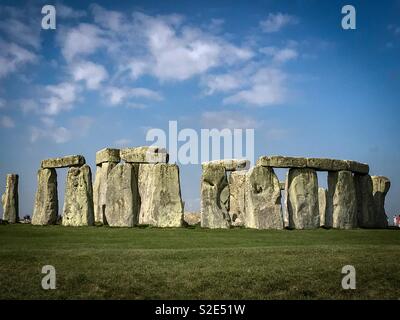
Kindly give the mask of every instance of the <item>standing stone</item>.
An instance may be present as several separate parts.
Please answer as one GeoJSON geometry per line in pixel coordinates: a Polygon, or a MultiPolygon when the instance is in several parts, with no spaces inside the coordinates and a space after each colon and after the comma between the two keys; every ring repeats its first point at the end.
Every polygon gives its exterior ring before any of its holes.
{"type": "Polygon", "coordinates": [[[92,178],[90,167],[86,164],[80,167],[72,167],[68,170],[66,184],[66,188],[65,192],[62,225],[67,226],[89,226],[94,225],[93,193],[92,178]]]}
{"type": "Polygon", "coordinates": [[[5,192],[2,196],[3,214],[3,219],[9,223],[15,223],[19,222],[19,214],[18,191],[18,184],[19,176],[16,174],[7,174],[6,179],[6,187],[5,192]]]}
{"type": "Polygon", "coordinates": [[[355,181],[357,198],[358,222],[359,227],[368,228],[385,227],[383,223],[386,221],[386,217],[383,221],[379,221],[377,211],[375,205],[373,193],[373,184],[372,179],[370,175],[365,175],[355,174],[354,177],[355,181]]]}
{"type": "Polygon", "coordinates": [[[58,204],[57,181],[57,174],[55,169],[39,169],[37,175],[38,182],[33,213],[31,223],[34,225],[51,225],[56,224],[57,220],[58,212],[58,204]]]}
{"type": "Polygon", "coordinates": [[[389,190],[391,185],[390,181],[387,177],[379,176],[372,176],[373,190],[373,196],[375,204],[376,213],[376,217],[377,227],[384,228],[388,226],[387,217],[385,210],[385,197],[389,190]]]}
{"type": "Polygon", "coordinates": [[[229,204],[230,205],[229,212],[232,226],[244,226],[245,210],[245,187],[246,175],[247,171],[235,171],[230,174],[229,179],[229,189],[230,193],[229,204]]]}
{"type": "Polygon", "coordinates": [[[176,164],[159,163],[155,164],[139,164],[138,184],[141,202],[139,220],[139,224],[147,224],[159,227],[181,227],[183,224],[183,218],[184,210],[181,195],[179,168],[176,164]]]}
{"type": "Polygon", "coordinates": [[[281,193],[279,180],[271,167],[256,166],[249,170],[246,176],[245,191],[245,199],[246,217],[245,219],[246,227],[260,229],[284,229],[281,202],[281,193]]]}
{"type": "Polygon", "coordinates": [[[316,171],[312,169],[289,169],[287,199],[287,209],[289,217],[289,227],[296,229],[307,229],[318,228],[320,224],[319,208],[318,201],[318,181],[316,171]]]}
{"type": "Polygon", "coordinates": [[[140,203],[138,188],[138,167],[139,166],[127,163],[118,164],[109,172],[106,184],[108,185],[106,195],[105,216],[107,224],[113,227],[132,227],[138,224],[138,219],[140,203]]]}
{"type": "Polygon", "coordinates": [[[204,228],[229,228],[231,219],[229,213],[229,185],[227,180],[226,171],[223,165],[209,165],[206,163],[202,165],[201,190],[201,226],[204,228]]]}
{"type": "Polygon", "coordinates": [[[328,216],[332,216],[333,224],[332,223],[333,228],[348,229],[357,227],[357,202],[354,178],[351,171],[328,172],[328,199],[327,204],[328,216]]]}
{"type": "Polygon", "coordinates": [[[95,222],[105,224],[106,222],[105,216],[106,200],[106,196],[108,185],[107,179],[110,172],[117,164],[113,162],[104,162],[96,166],[96,174],[93,189],[94,206],[94,210],[95,222]]]}
{"type": "Polygon", "coordinates": [[[289,171],[287,171],[285,175],[285,180],[284,185],[285,183],[283,190],[282,189],[282,183],[280,183],[282,192],[281,195],[283,199],[280,201],[284,204],[282,207],[282,213],[284,226],[285,228],[289,228],[289,216],[287,208],[288,208],[288,204],[287,199],[288,201],[288,196],[287,191],[288,193],[289,179],[289,171]]]}
{"type": "Polygon", "coordinates": [[[332,227],[332,217],[328,215],[327,204],[327,200],[328,192],[325,188],[319,187],[318,190],[318,201],[319,207],[320,225],[321,227],[330,228],[332,227]]]}

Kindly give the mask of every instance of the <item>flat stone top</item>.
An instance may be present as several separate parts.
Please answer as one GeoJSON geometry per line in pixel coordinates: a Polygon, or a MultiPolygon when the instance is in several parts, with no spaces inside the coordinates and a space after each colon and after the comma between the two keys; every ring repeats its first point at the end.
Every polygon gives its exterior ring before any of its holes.
{"type": "Polygon", "coordinates": [[[275,156],[261,156],[258,160],[256,165],[260,166],[264,166],[280,168],[309,168],[314,169],[318,171],[340,171],[344,170],[351,171],[355,173],[364,174],[369,174],[369,168],[368,164],[358,162],[350,160],[343,160],[323,158],[309,158],[297,157],[275,156]]]}
{"type": "Polygon", "coordinates": [[[96,154],[96,165],[106,162],[112,162],[116,163],[120,162],[120,149],[106,148],[97,151],[96,154]]]}
{"type": "Polygon", "coordinates": [[[62,157],[56,158],[52,158],[44,160],[42,160],[41,164],[41,168],[45,169],[46,168],[59,168],[72,167],[81,166],[85,164],[86,163],[85,158],[81,155],[71,155],[69,156],[62,157]]]}
{"type": "Polygon", "coordinates": [[[250,161],[245,159],[225,159],[223,160],[215,160],[207,162],[202,162],[202,167],[205,166],[219,166],[223,167],[227,171],[232,171],[245,170],[249,169],[250,165],[250,161]]]}
{"type": "Polygon", "coordinates": [[[120,150],[120,156],[123,161],[130,163],[168,163],[169,159],[169,155],[165,148],[154,146],[140,146],[142,147],[125,148],[120,150]]]}

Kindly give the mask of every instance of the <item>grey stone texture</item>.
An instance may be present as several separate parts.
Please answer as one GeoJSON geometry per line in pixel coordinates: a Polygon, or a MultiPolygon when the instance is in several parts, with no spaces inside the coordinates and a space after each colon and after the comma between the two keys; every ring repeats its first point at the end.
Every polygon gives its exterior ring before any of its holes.
{"type": "Polygon", "coordinates": [[[15,223],[19,222],[19,199],[18,188],[19,176],[16,174],[6,174],[6,185],[5,192],[2,196],[3,215],[3,219],[9,223],[15,223]]]}
{"type": "Polygon", "coordinates": [[[74,167],[78,167],[83,166],[86,162],[85,163],[85,158],[81,155],[72,155],[63,157],[56,158],[52,158],[44,160],[42,160],[41,164],[41,168],[61,168],[74,167]]]}

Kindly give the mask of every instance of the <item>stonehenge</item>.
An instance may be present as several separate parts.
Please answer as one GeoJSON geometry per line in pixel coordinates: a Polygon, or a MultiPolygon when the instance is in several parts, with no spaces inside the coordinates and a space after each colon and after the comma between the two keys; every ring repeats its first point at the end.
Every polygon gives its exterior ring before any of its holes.
{"type": "MultiPolygon", "coordinates": [[[[137,225],[148,225],[158,227],[180,227],[199,224],[204,228],[217,229],[227,229],[233,227],[242,227],[256,229],[315,229],[320,227],[340,229],[365,228],[387,228],[388,224],[385,209],[385,198],[390,188],[390,180],[382,176],[370,176],[368,164],[347,160],[277,156],[261,156],[254,167],[250,168],[250,161],[241,159],[214,160],[202,163],[202,172],[200,184],[200,214],[184,215],[184,203],[182,199],[179,168],[177,164],[171,164],[166,149],[154,146],[143,146],[120,149],[105,148],[96,152],[96,176],[93,184],[91,169],[82,154],[42,160],[37,175],[37,186],[31,224],[42,226],[56,224],[58,220],[58,186],[56,169],[67,168],[67,172],[62,219],[62,226],[92,226],[96,223],[116,227],[133,227],[137,225]],[[319,187],[317,171],[327,171],[327,189],[319,187]],[[273,168],[287,168],[285,181],[280,181],[273,168]]],[[[6,190],[2,196],[3,220],[13,223],[18,222],[18,174],[8,174],[6,178],[6,190]]]]}
{"type": "Polygon", "coordinates": [[[34,225],[49,225],[56,224],[57,220],[58,212],[58,202],[57,179],[57,174],[55,168],[48,168],[46,169],[39,169],[37,175],[37,188],[32,218],[31,223],[34,225]]]}
{"type": "Polygon", "coordinates": [[[18,184],[19,176],[16,174],[6,174],[6,187],[5,192],[2,196],[3,216],[3,220],[9,223],[15,223],[19,222],[19,206],[18,184]]]}

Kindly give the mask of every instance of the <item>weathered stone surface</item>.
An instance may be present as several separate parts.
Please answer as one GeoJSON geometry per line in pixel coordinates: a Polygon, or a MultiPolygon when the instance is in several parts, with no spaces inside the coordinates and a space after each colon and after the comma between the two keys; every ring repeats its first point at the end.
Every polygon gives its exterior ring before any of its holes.
{"type": "Polygon", "coordinates": [[[6,179],[6,187],[5,192],[2,196],[3,215],[3,219],[9,223],[17,223],[19,220],[19,209],[18,188],[18,184],[19,176],[16,174],[7,174],[6,179]]]}
{"type": "Polygon", "coordinates": [[[96,166],[96,174],[93,189],[94,210],[95,222],[105,224],[106,222],[105,216],[106,200],[106,195],[108,184],[107,179],[110,172],[117,164],[114,162],[104,162],[96,166]]]}
{"type": "Polygon", "coordinates": [[[98,165],[102,163],[107,162],[119,163],[120,161],[120,151],[119,149],[105,148],[97,152],[96,153],[96,165],[98,165]]]}
{"type": "Polygon", "coordinates": [[[261,156],[258,160],[256,165],[259,166],[271,167],[280,168],[303,168],[307,167],[307,158],[297,157],[275,156],[261,156]]]}
{"type": "Polygon", "coordinates": [[[186,225],[193,226],[200,225],[201,221],[201,217],[200,213],[196,212],[185,212],[184,215],[184,223],[185,221],[186,225]]]}
{"type": "Polygon", "coordinates": [[[369,165],[367,164],[354,161],[350,160],[345,160],[348,166],[348,170],[351,171],[355,173],[364,174],[368,174],[369,172],[369,165]]]}
{"type": "Polygon", "coordinates": [[[203,165],[209,165],[222,166],[224,167],[226,171],[234,171],[245,170],[249,169],[250,165],[250,161],[243,159],[227,159],[223,160],[216,160],[203,163],[203,165]]]}
{"type": "Polygon", "coordinates": [[[296,229],[307,229],[318,228],[320,225],[318,198],[318,181],[316,172],[312,169],[305,168],[301,169],[290,169],[288,179],[287,207],[289,218],[289,227],[296,229]]]}
{"type": "Polygon", "coordinates": [[[375,204],[376,212],[376,217],[377,227],[384,228],[388,226],[387,218],[385,210],[385,197],[389,190],[391,185],[390,181],[387,177],[381,176],[372,176],[373,190],[373,196],[375,204]]]}
{"type": "Polygon", "coordinates": [[[122,164],[118,164],[109,172],[106,184],[107,185],[106,192],[105,218],[104,222],[113,227],[132,227],[138,223],[139,216],[140,200],[138,190],[138,165],[134,165],[129,163],[124,163],[122,164]]]}
{"type": "Polygon", "coordinates": [[[230,228],[229,202],[229,186],[224,166],[202,164],[201,189],[201,226],[205,228],[230,228]]]}
{"type": "Polygon", "coordinates": [[[156,164],[139,164],[138,184],[141,201],[139,221],[140,224],[148,224],[159,227],[181,227],[183,224],[183,214],[184,210],[181,195],[179,168],[176,164],[171,164],[160,163],[156,164]]]}
{"type": "Polygon", "coordinates": [[[245,187],[246,175],[247,171],[237,171],[231,173],[229,177],[229,189],[230,193],[229,204],[230,204],[229,213],[231,221],[231,225],[236,226],[243,226],[245,217],[245,187]]]}
{"type": "Polygon", "coordinates": [[[281,183],[280,181],[280,188],[281,190],[285,190],[286,186],[286,181],[282,181],[281,183]]]}
{"type": "Polygon", "coordinates": [[[375,206],[373,194],[373,185],[372,180],[370,175],[362,175],[356,174],[354,176],[356,189],[358,218],[358,226],[364,228],[372,228],[377,227],[377,212],[375,206]]]}
{"type": "Polygon", "coordinates": [[[268,157],[266,156],[262,156],[257,160],[257,165],[262,166],[281,168],[309,168],[314,169],[318,171],[351,171],[357,173],[364,174],[368,174],[369,170],[368,164],[366,164],[350,160],[343,160],[323,158],[307,158],[295,157],[273,156],[268,157]]]}
{"type": "Polygon", "coordinates": [[[57,175],[56,170],[52,168],[53,169],[39,169],[37,175],[37,188],[34,207],[31,224],[36,225],[51,225],[56,224],[57,220],[58,212],[58,203],[57,180],[57,175]]]}
{"type": "Polygon", "coordinates": [[[289,217],[287,208],[288,206],[287,199],[288,199],[287,195],[289,180],[289,171],[287,171],[285,175],[285,177],[284,188],[282,189],[282,182],[280,182],[281,189],[284,192],[281,192],[281,203],[283,203],[282,208],[282,213],[284,226],[285,228],[289,228],[289,217]]]}
{"type": "Polygon", "coordinates": [[[348,229],[357,227],[357,202],[354,178],[351,171],[339,171],[337,172],[328,172],[328,192],[327,205],[328,215],[332,216],[333,224],[333,228],[348,229]]]}
{"type": "Polygon", "coordinates": [[[260,229],[283,229],[283,221],[281,203],[281,193],[279,181],[272,168],[261,166],[256,166],[249,170],[246,176],[245,195],[245,206],[246,210],[245,227],[260,229]]]}
{"type": "Polygon", "coordinates": [[[66,184],[62,222],[62,225],[67,226],[90,226],[94,224],[93,194],[91,168],[86,164],[80,167],[72,167],[68,170],[66,184]]]}
{"type": "Polygon", "coordinates": [[[319,187],[318,190],[318,201],[319,205],[320,225],[321,227],[330,228],[332,227],[332,222],[333,224],[332,217],[328,215],[327,204],[327,200],[328,192],[325,188],[319,187]]]}
{"type": "Polygon", "coordinates": [[[120,156],[123,161],[130,163],[153,163],[151,164],[160,163],[168,163],[169,157],[168,153],[166,152],[165,148],[162,148],[154,146],[141,146],[143,147],[125,148],[120,150],[120,156]]]}
{"type": "Polygon", "coordinates": [[[72,156],[68,156],[57,158],[52,158],[44,160],[42,160],[41,164],[41,168],[54,168],[75,167],[79,167],[85,164],[85,158],[81,155],[70,155],[72,156]]]}

